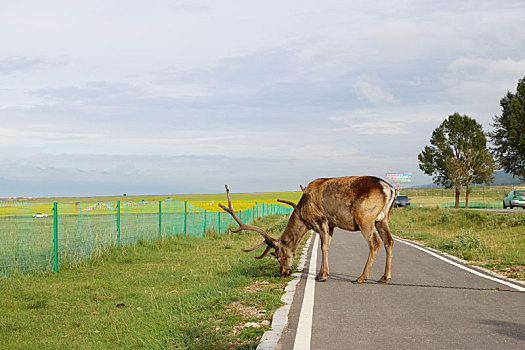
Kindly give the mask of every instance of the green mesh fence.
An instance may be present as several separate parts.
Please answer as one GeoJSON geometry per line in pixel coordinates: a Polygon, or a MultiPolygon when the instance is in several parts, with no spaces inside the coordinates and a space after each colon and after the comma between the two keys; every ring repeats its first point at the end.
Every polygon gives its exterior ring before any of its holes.
{"type": "MultiPolygon", "coordinates": [[[[471,208],[485,208],[494,209],[503,208],[503,206],[502,201],[482,202],[470,202],[469,200],[468,207],[471,208]]],[[[447,203],[441,204],[440,207],[455,207],[455,202],[449,202],[447,203]]],[[[466,202],[462,201],[458,203],[460,208],[465,208],[465,203],[466,202]]]]}
{"type": "MultiPolygon", "coordinates": [[[[46,271],[56,270],[65,265],[74,265],[115,248],[136,243],[142,240],[151,240],[178,234],[202,237],[209,231],[213,230],[218,233],[224,233],[230,227],[235,226],[232,217],[224,212],[208,211],[186,202],[174,201],[162,201],[75,203],[33,204],[15,201],[0,201],[0,275],[11,275],[16,271],[24,273],[35,270],[46,271]],[[54,204],[57,209],[55,213],[54,204]]],[[[238,213],[240,219],[245,223],[266,215],[279,214],[290,214],[294,209],[277,204],[257,203],[253,207],[238,213]]]]}

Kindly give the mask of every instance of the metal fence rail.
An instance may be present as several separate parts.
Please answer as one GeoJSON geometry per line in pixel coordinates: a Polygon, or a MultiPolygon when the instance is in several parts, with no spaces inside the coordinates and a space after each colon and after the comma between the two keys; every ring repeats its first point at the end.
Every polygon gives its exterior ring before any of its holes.
{"type": "MultiPolygon", "coordinates": [[[[56,203],[45,205],[37,205],[15,201],[0,201],[0,275],[11,275],[17,271],[23,273],[36,270],[43,271],[58,271],[61,266],[77,264],[99,254],[144,240],[153,240],[178,234],[202,237],[209,231],[224,233],[234,222],[228,213],[205,210],[187,202],[169,200],[165,201],[74,203],[56,203]],[[48,215],[43,217],[33,217],[38,212],[48,215]]],[[[252,221],[260,217],[273,214],[289,214],[294,209],[277,204],[257,203],[253,207],[239,212],[240,219],[244,222],[252,221]]]]}

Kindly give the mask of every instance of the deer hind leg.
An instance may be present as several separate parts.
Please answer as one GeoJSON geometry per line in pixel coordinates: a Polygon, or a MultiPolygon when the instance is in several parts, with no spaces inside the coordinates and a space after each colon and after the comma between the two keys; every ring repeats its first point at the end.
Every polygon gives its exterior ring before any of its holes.
{"type": "Polygon", "coordinates": [[[322,224],[324,225],[320,225],[320,231],[322,258],[322,262],[321,267],[319,273],[316,277],[317,282],[322,282],[326,281],[328,276],[330,275],[329,271],[328,256],[328,251],[333,233],[333,228],[329,228],[327,224],[322,224]]]}
{"type": "Polygon", "coordinates": [[[361,232],[363,236],[367,242],[369,249],[369,253],[367,261],[362,274],[357,280],[358,283],[362,283],[364,281],[368,279],[372,265],[376,257],[379,248],[381,243],[374,228],[373,224],[361,223],[358,222],[361,232]]]}
{"type": "Polygon", "coordinates": [[[325,271],[327,276],[330,276],[330,271],[328,261],[328,251],[330,246],[334,231],[334,227],[330,227],[328,233],[328,234],[326,237],[326,249],[327,250],[323,251],[324,256],[326,256],[326,260],[325,271]]]}
{"type": "Polygon", "coordinates": [[[385,246],[386,253],[386,257],[385,272],[379,281],[385,283],[391,279],[391,265],[393,246],[394,241],[391,234],[388,224],[386,220],[378,221],[375,225],[378,231],[385,246]]]}

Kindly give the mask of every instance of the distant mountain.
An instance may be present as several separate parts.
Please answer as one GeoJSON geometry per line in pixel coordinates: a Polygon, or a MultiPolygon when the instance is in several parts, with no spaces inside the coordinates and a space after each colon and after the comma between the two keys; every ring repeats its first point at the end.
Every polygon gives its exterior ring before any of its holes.
{"type": "Polygon", "coordinates": [[[523,180],[522,182],[518,177],[513,177],[513,175],[502,170],[497,170],[499,171],[494,172],[494,182],[490,185],[516,185],[523,184],[523,180]]]}

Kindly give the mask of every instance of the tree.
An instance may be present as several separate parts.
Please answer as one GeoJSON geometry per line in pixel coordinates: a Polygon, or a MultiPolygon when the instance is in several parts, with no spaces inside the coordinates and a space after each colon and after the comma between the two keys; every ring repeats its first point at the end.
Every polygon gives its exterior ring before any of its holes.
{"type": "Polygon", "coordinates": [[[481,125],[471,119],[473,123],[469,126],[467,126],[467,132],[470,128],[472,132],[471,138],[464,140],[466,147],[464,146],[459,168],[462,185],[466,186],[465,199],[465,207],[468,208],[469,199],[468,198],[470,191],[470,185],[475,184],[488,183],[494,181],[493,173],[496,167],[494,159],[487,147],[487,141],[481,125]]]}
{"type": "Polygon", "coordinates": [[[468,208],[468,200],[469,188],[472,183],[487,183],[493,180],[492,176],[495,166],[493,158],[486,146],[486,138],[481,125],[471,118],[455,113],[442,122],[440,126],[433,131],[430,141],[431,146],[426,146],[418,156],[419,166],[424,173],[433,177],[433,182],[446,188],[455,188],[455,207],[459,208],[459,201],[462,184],[467,187],[465,203],[468,208]]]}
{"type": "Polygon", "coordinates": [[[525,181],[525,78],[518,80],[517,91],[515,94],[508,92],[500,101],[502,112],[501,116],[495,116],[493,120],[495,122],[492,126],[496,129],[489,134],[492,142],[495,146],[492,151],[499,164],[504,170],[525,181]]]}

